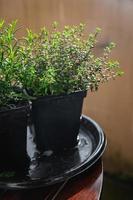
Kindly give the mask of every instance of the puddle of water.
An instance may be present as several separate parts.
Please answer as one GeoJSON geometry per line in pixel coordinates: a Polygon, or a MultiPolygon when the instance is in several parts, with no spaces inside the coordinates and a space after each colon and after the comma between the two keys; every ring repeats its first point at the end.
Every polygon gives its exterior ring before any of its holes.
{"type": "Polygon", "coordinates": [[[101,198],[101,200],[132,200],[133,198],[133,185],[131,182],[130,184],[123,181],[124,182],[121,182],[113,178],[108,177],[110,176],[104,175],[104,180],[102,193],[101,198]]]}

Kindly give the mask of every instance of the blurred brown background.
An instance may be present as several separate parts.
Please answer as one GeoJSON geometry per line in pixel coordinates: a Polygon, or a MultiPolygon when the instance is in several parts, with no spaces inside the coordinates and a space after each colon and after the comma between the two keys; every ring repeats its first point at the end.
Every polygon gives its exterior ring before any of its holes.
{"type": "Polygon", "coordinates": [[[89,93],[85,101],[83,112],[97,121],[103,127],[108,139],[108,146],[104,158],[104,165],[106,170],[112,170],[116,172],[124,172],[133,173],[133,92],[132,88],[133,84],[133,27],[133,1],[129,0],[57,0],[0,0],[0,18],[4,18],[8,23],[15,19],[19,19],[19,25],[23,26],[23,30],[27,27],[31,28],[36,31],[41,27],[45,25],[49,27],[53,21],[58,21],[61,26],[71,24],[87,23],[87,31],[93,31],[97,26],[102,28],[102,32],[98,47],[97,46],[98,51],[103,49],[103,48],[108,42],[113,41],[117,43],[117,47],[113,52],[112,56],[118,59],[125,73],[123,77],[104,85],[100,87],[99,91],[94,93],[89,93]]]}

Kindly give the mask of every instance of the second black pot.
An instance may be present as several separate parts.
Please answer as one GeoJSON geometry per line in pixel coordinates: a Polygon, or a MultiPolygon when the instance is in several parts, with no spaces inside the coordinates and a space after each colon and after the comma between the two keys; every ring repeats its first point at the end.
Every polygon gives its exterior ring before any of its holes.
{"type": "Polygon", "coordinates": [[[15,170],[16,171],[25,170],[29,165],[29,159],[27,153],[27,126],[29,110],[29,106],[28,105],[24,105],[24,106],[13,108],[15,109],[9,109],[5,111],[0,112],[0,169],[3,170],[7,170],[11,171],[15,170]]]}
{"type": "Polygon", "coordinates": [[[32,102],[32,118],[35,131],[35,140],[37,147],[37,149],[41,152],[43,152],[49,150],[56,151],[56,152],[66,148],[70,148],[74,147],[77,143],[77,137],[79,129],[80,123],[80,116],[81,116],[83,100],[86,95],[86,92],[76,92],[68,95],[56,96],[49,96],[40,98],[32,102]]]}

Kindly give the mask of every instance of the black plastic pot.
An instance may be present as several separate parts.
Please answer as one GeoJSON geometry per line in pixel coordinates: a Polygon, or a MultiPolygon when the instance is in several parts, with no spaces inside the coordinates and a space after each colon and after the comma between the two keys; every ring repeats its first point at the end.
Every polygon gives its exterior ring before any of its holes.
{"type": "Polygon", "coordinates": [[[0,169],[3,170],[16,170],[14,171],[26,169],[27,166],[28,168],[29,163],[29,159],[27,155],[27,149],[26,151],[27,145],[27,125],[28,119],[29,109],[28,105],[23,105],[25,106],[15,108],[0,112],[0,169]]]}
{"type": "Polygon", "coordinates": [[[49,96],[40,98],[32,102],[32,118],[35,130],[35,141],[37,145],[37,149],[41,152],[43,152],[49,150],[56,151],[56,152],[66,148],[70,148],[74,147],[77,143],[77,137],[80,125],[80,116],[81,116],[83,100],[86,95],[86,92],[76,92],[68,95],[56,96],[49,96]]]}

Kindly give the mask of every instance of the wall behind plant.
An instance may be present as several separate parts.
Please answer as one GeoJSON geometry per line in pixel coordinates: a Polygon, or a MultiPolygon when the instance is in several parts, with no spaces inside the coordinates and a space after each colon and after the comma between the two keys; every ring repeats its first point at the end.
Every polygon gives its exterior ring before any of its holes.
{"type": "Polygon", "coordinates": [[[109,84],[101,86],[98,92],[94,93],[89,93],[85,101],[83,112],[96,120],[103,127],[108,139],[108,147],[104,157],[105,162],[104,163],[106,170],[124,171],[133,172],[133,99],[133,58],[132,54],[133,50],[133,28],[132,24],[133,16],[133,1],[129,0],[101,0],[99,3],[99,0],[41,0],[0,0],[0,18],[4,18],[8,22],[15,19],[19,19],[19,24],[23,26],[20,35],[25,33],[24,28],[28,27],[37,31],[41,27],[45,25],[49,27],[54,20],[58,21],[62,26],[66,24],[77,24],[82,22],[87,24],[87,31],[93,31],[96,26],[100,26],[103,30],[99,45],[97,47],[97,53],[99,53],[108,42],[113,41],[117,43],[117,47],[112,56],[118,59],[125,73],[123,77],[109,83],[109,84]]]}

